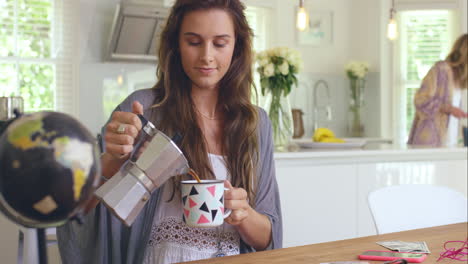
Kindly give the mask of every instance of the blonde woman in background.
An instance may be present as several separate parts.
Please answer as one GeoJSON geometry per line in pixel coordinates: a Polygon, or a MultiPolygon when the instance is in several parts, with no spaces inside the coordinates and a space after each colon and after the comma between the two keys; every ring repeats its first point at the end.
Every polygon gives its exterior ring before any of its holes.
{"type": "Polygon", "coordinates": [[[460,128],[459,123],[460,119],[466,119],[468,115],[462,108],[462,97],[466,97],[468,67],[467,69],[468,34],[463,34],[455,42],[450,53],[444,61],[439,61],[433,66],[425,77],[420,88],[415,95],[414,102],[416,108],[416,112],[415,116],[408,140],[408,144],[415,145],[443,146],[455,146],[458,140],[460,128]]]}

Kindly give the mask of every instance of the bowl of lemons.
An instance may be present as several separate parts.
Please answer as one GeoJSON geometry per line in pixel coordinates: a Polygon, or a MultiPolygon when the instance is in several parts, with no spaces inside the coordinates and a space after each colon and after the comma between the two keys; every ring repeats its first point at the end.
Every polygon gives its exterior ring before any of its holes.
{"type": "Polygon", "coordinates": [[[358,148],[362,148],[366,143],[365,139],[355,138],[342,138],[336,137],[334,132],[328,128],[317,128],[314,133],[311,139],[304,138],[302,139],[295,139],[294,141],[299,147],[306,148],[329,149],[339,149],[358,148]]]}

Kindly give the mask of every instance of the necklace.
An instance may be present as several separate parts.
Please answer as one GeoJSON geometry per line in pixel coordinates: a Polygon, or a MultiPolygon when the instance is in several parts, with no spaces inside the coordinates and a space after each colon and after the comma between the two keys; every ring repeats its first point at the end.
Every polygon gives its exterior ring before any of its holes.
{"type": "Polygon", "coordinates": [[[196,106],[197,105],[193,104],[195,109],[201,116],[207,118],[205,119],[214,120],[219,120],[219,118],[212,116],[214,117],[211,117],[202,113],[196,106]]]}

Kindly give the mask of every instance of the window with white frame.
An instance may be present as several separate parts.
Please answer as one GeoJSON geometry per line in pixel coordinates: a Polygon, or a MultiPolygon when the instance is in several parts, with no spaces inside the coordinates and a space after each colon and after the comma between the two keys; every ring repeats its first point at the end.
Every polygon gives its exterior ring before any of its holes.
{"type": "Polygon", "coordinates": [[[268,40],[270,33],[267,29],[268,22],[269,18],[269,9],[264,7],[247,6],[245,14],[250,26],[254,32],[253,48],[256,52],[261,51],[266,49],[268,45],[268,40]]]}
{"type": "MultiPolygon", "coordinates": [[[[247,19],[250,27],[252,28],[254,34],[253,43],[253,48],[255,52],[259,52],[264,50],[269,47],[269,40],[271,33],[268,29],[269,21],[271,17],[271,11],[268,7],[247,6],[245,13],[247,19]]],[[[253,93],[254,96],[251,101],[259,105],[263,105],[264,99],[260,92],[260,78],[257,72],[254,69],[254,80],[257,90],[257,94],[253,93]],[[258,94],[259,97],[254,97],[258,94]]]]}
{"type": "Polygon", "coordinates": [[[60,111],[76,115],[76,98],[74,86],[73,54],[76,41],[74,39],[77,14],[75,10],[76,1],[70,0],[0,0],[0,96],[22,96],[25,104],[25,112],[32,112],[46,110],[60,111]]]}
{"type": "Polygon", "coordinates": [[[419,89],[422,80],[429,70],[437,61],[445,59],[452,45],[454,24],[452,11],[447,10],[414,10],[412,11],[400,11],[397,17],[400,35],[396,47],[397,54],[396,83],[398,88],[398,95],[400,104],[398,116],[399,122],[399,137],[406,141],[414,117],[415,111],[413,100],[415,92],[419,89]]]}

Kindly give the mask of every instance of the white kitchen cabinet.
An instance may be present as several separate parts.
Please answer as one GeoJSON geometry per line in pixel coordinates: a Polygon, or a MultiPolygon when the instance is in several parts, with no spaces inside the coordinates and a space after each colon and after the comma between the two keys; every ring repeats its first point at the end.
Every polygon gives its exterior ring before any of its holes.
{"type": "Polygon", "coordinates": [[[357,180],[357,172],[355,166],[351,165],[334,166],[330,165],[324,165],[312,167],[304,166],[289,166],[278,161],[277,168],[277,178],[280,189],[281,200],[283,219],[284,237],[283,238],[285,246],[293,246],[354,237],[355,235],[356,217],[354,217],[357,206],[355,199],[357,190],[355,187],[357,180]]]}
{"type": "Polygon", "coordinates": [[[284,234],[283,245],[287,247],[345,239],[377,234],[367,203],[367,197],[370,191],[387,186],[403,184],[430,184],[447,186],[467,195],[467,148],[456,149],[406,149],[327,151],[319,151],[284,153],[275,153],[277,176],[281,198],[284,234]]]}

